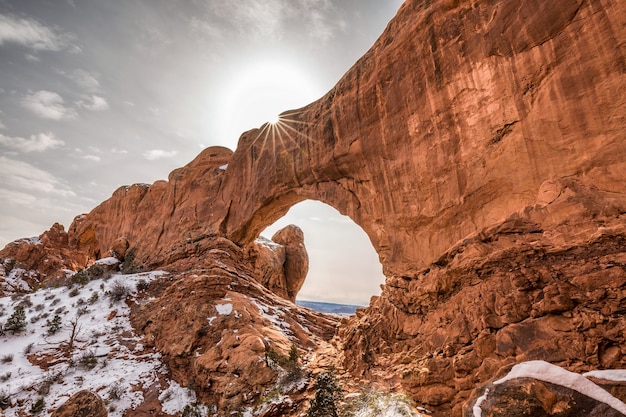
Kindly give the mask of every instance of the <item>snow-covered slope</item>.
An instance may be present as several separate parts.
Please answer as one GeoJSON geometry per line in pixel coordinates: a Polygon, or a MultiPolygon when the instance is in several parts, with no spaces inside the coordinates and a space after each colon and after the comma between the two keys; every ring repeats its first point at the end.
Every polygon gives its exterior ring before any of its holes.
{"type": "Polygon", "coordinates": [[[31,412],[39,399],[43,399],[44,405],[40,415],[47,416],[73,394],[81,390],[90,390],[105,400],[111,416],[121,416],[125,410],[133,409],[144,401],[144,392],[151,388],[178,395],[162,395],[162,407],[170,413],[178,412],[195,399],[193,393],[181,394],[177,384],[172,384],[167,378],[167,370],[156,351],[145,349],[131,327],[128,316],[130,310],[126,303],[126,291],[131,299],[137,295],[137,288],[165,274],[161,271],[129,275],[114,275],[106,280],[98,279],[81,286],[42,289],[27,295],[0,298],[0,322],[6,323],[17,309],[24,308],[26,329],[19,332],[6,331],[0,338],[0,401],[4,400],[3,408],[7,417],[19,416],[21,412],[31,412]]]}

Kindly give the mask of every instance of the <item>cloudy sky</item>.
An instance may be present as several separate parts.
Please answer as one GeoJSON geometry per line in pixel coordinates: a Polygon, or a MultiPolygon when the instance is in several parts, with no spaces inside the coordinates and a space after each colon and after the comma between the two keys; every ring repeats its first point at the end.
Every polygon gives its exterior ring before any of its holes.
{"type": "MultiPolygon", "coordinates": [[[[234,149],[240,134],[271,119],[282,111],[302,106],[322,96],[376,40],[403,0],[0,0],[0,247],[17,238],[38,235],[56,221],[68,227],[75,215],[89,211],[121,185],[165,179],[170,171],[191,161],[205,146],[220,145],[234,149]]],[[[382,280],[376,257],[367,238],[357,226],[320,203],[300,203],[282,223],[297,223],[305,230],[312,263],[309,277],[301,298],[366,303],[382,280]],[[335,283],[330,295],[326,283],[335,283]],[[346,288],[336,287],[339,279],[346,288]]]]}

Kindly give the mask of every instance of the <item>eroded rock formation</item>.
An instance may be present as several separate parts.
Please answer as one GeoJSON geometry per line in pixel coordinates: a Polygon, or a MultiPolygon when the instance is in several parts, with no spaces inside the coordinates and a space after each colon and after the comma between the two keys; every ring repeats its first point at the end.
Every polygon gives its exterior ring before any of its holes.
{"type": "MultiPolygon", "coordinates": [[[[371,306],[343,324],[336,342],[342,349],[343,366],[352,375],[397,386],[440,415],[462,416],[475,387],[490,382],[513,364],[524,360],[541,359],[578,371],[607,367],[626,367],[625,334],[626,214],[626,142],[623,135],[626,124],[626,4],[619,0],[557,0],[549,2],[513,0],[433,1],[407,0],[375,44],[323,98],[301,109],[285,112],[278,123],[243,133],[235,153],[225,148],[208,148],[186,166],[171,173],[167,181],[121,188],[89,214],[77,217],[56,249],[46,254],[72,260],[74,268],[114,252],[133,268],[167,268],[175,272],[201,269],[227,253],[237,258],[223,264],[242,270],[285,298],[293,299],[301,285],[305,262],[297,238],[284,238],[283,255],[253,241],[263,229],[283,215],[293,204],[306,199],[322,200],[352,218],[366,232],[379,255],[387,280],[382,294],[371,306]]],[[[0,258],[18,258],[19,268],[38,270],[44,260],[21,243],[0,251],[0,258]]],[[[220,365],[211,364],[196,373],[208,383],[220,365]]],[[[146,317],[141,327],[151,335],[164,331],[146,317]]],[[[196,278],[198,287],[211,286],[204,278],[196,278]]],[[[157,346],[175,357],[171,346],[157,346]]],[[[146,307],[146,314],[161,314],[146,307]]]]}
{"type": "Polygon", "coordinates": [[[51,414],[52,417],[77,417],[81,416],[100,417],[107,417],[108,413],[103,400],[98,396],[88,391],[80,391],[73,395],[60,407],[51,414]]]}

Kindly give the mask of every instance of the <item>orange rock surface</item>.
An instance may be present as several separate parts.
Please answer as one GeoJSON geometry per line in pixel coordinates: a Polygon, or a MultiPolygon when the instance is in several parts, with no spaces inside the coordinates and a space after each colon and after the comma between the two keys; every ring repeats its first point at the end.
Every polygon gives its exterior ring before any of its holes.
{"type": "MultiPolygon", "coordinates": [[[[182,272],[216,267],[251,277],[287,299],[295,299],[306,270],[305,252],[296,234],[275,237],[284,243],[276,253],[255,241],[261,231],[303,199],[321,200],[352,218],[367,233],[380,258],[387,279],[382,294],[370,306],[342,324],[335,341],[343,367],[351,377],[377,381],[410,393],[415,400],[442,416],[460,416],[469,409],[476,387],[491,381],[519,360],[542,359],[575,370],[626,366],[625,306],[626,264],[626,140],[626,3],[620,0],[475,0],[463,2],[444,0],[407,0],[374,45],[323,98],[303,108],[283,113],[279,122],[243,133],[235,152],[219,147],[208,148],[186,166],[172,172],[167,181],[121,188],[89,214],[77,217],[57,246],[43,252],[19,241],[0,252],[0,259],[16,259],[19,268],[41,271],[46,257],[58,257],[58,265],[83,266],[114,251],[125,258],[125,268],[162,268],[182,272]]],[[[136,323],[172,361],[195,350],[202,326],[195,318],[198,303],[207,316],[215,306],[202,300],[228,296],[243,309],[248,301],[225,291],[219,274],[200,274],[163,291],[162,310],[146,307],[136,323]],[[189,324],[188,332],[169,334],[163,322],[178,325],[189,324]],[[170,301],[180,299],[181,315],[168,310],[170,301]]],[[[201,360],[178,362],[178,379],[190,365],[199,379],[224,394],[223,366],[231,374],[259,351],[256,325],[250,325],[243,340],[223,336],[241,358],[224,366],[225,350],[201,350],[201,360]]],[[[265,383],[264,371],[259,370],[259,380],[244,382],[251,390],[265,383]]],[[[246,402],[233,392],[234,402],[246,402]]]]}

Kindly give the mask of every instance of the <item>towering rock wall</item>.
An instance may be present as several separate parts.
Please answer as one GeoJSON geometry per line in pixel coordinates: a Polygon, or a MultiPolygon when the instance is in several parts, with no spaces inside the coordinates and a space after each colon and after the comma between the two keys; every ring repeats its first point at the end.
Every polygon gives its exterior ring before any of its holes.
{"type": "Polygon", "coordinates": [[[221,194],[231,203],[224,231],[238,242],[247,243],[297,201],[309,198],[324,201],[350,217],[366,231],[381,258],[386,275],[409,276],[435,260],[459,240],[535,202],[543,182],[574,176],[607,191],[623,192],[626,146],[624,140],[625,110],[624,5],[618,1],[559,0],[551,2],[529,1],[407,1],[369,52],[322,99],[302,109],[283,114],[281,123],[244,133],[226,173],[221,194]]]}
{"type": "Polygon", "coordinates": [[[234,154],[223,148],[209,148],[187,166],[173,172],[168,181],[122,188],[86,217],[78,218],[69,230],[70,244],[88,251],[92,256],[103,255],[119,237],[126,237],[135,256],[147,265],[163,264],[192,255],[204,237],[220,233],[245,246],[296,203],[305,199],[322,200],[350,217],[366,231],[378,253],[387,276],[412,276],[442,255],[458,241],[534,203],[543,183],[573,176],[604,191],[622,193],[626,171],[625,114],[626,102],[624,5],[619,0],[497,1],[406,1],[374,46],[356,63],[327,95],[306,107],[284,113],[279,123],[244,133],[234,154]]]}
{"type": "MultiPolygon", "coordinates": [[[[264,249],[252,245],[259,233],[302,199],[321,200],[349,216],[366,231],[381,259],[387,279],[382,295],[365,311],[343,324],[338,341],[345,346],[344,366],[353,375],[398,385],[441,415],[461,416],[474,388],[493,380],[504,368],[522,360],[543,359],[581,372],[596,367],[626,367],[625,333],[626,225],[626,140],[626,3],[620,0],[473,0],[407,0],[374,46],[346,74],[326,96],[302,109],[285,112],[278,123],[243,133],[235,153],[223,148],[209,148],[165,181],[122,188],[88,215],[77,218],[62,241],[63,251],[74,251],[78,264],[120,248],[139,265],[185,270],[216,254],[214,243],[226,239],[246,248],[241,254],[241,267],[268,278],[266,285],[293,299],[302,281],[284,276],[305,271],[302,250],[292,247],[302,262],[279,261],[283,276],[273,276],[276,257],[263,257],[264,249]]],[[[0,253],[27,253],[14,246],[0,253]]]]}

